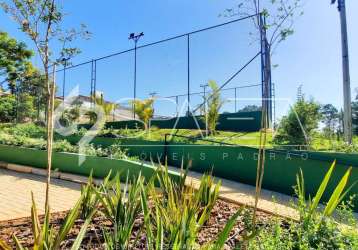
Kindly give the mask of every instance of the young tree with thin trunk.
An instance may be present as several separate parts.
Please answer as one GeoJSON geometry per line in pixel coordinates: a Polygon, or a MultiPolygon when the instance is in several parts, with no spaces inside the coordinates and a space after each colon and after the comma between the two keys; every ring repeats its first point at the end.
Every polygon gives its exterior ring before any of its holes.
{"type": "Polygon", "coordinates": [[[224,103],[222,99],[220,94],[220,90],[216,82],[214,81],[209,81],[209,86],[211,89],[211,94],[207,101],[207,107],[206,112],[204,117],[205,119],[206,126],[208,130],[209,135],[211,134],[215,134],[216,128],[220,114],[219,113],[221,108],[224,103]]]}
{"type": "Polygon", "coordinates": [[[53,119],[54,115],[55,85],[55,73],[56,65],[65,63],[68,64],[70,59],[79,53],[80,50],[71,46],[71,42],[78,37],[89,38],[90,34],[82,24],[79,30],[74,29],[66,30],[63,29],[63,20],[64,16],[63,11],[59,3],[55,0],[9,0],[7,1],[0,1],[0,4],[4,11],[9,14],[20,27],[20,28],[33,42],[42,64],[43,68],[45,81],[47,84],[46,98],[47,98],[47,177],[46,187],[45,210],[49,212],[49,195],[52,159],[53,129],[54,124],[53,119]],[[61,48],[60,51],[52,50],[56,45],[61,48]]]}

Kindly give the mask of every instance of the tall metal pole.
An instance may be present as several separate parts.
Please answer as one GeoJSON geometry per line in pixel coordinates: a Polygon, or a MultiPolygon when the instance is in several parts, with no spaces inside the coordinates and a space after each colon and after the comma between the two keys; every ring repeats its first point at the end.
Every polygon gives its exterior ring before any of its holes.
{"type": "MultiPolygon", "coordinates": [[[[346,143],[351,144],[352,142],[352,121],[351,98],[350,77],[349,68],[349,64],[348,43],[347,26],[346,15],[345,0],[338,0],[338,10],[340,13],[341,35],[342,51],[342,58],[343,80],[343,87],[344,105],[343,122],[344,136],[346,143]]],[[[332,0],[332,4],[335,3],[336,0],[332,0]]]]}
{"type": "MultiPolygon", "coordinates": [[[[134,90],[133,97],[134,102],[136,99],[136,76],[137,60],[137,41],[139,40],[135,40],[135,44],[134,57],[134,87],[133,92],[134,90]]],[[[135,119],[135,103],[133,103],[133,119],[135,119]]]]}
{"type": "Polygon", "coordinates": [[[91,102],[93,105],[94,101],[94,86],[93,88],[94,82],[94,61],[92,58],[91,65],[91,87],[90,92],[91,102]]]}
{"type": "Polygon", "coordinates": [[[63,94],[62,92],[63,101],[64,103],[65,95],[65,91],[66,77],[66,61],[64,65],[63,68],[64,66],[63,71],[63,91],[62,89],[63,94]]]}
{"type": "MultiPolygon", "coordinates": [[[[133,33],[130,34],[128,39],[131,40],[133,40],[135,44],[134,53],[134,80],[133,97],[133,101],[135,101],[136,99],[136,80],[137,62],[137,43],[139,39],[143,36],[144,36],[144,33],[142,31],[141,33],[136,35],[133,33]]],[[[133,119],[135,119],[135,103],[133,102],[132,109],[133,115],[133,119]]]]}
{"type": "Polygon", "coordinates": [[[206,93],[206,87],[210,86],[207,84],[202,84],[199,86],[203,88],[204,107],[204,114],[206,114],[206,111],[207,107],[206,109],[207,104],[206,93]]]}
{"type": "Polygon", "coordinates": [[[190,37],[188,33],[187,38],[187,99],[188,105],[187,116],[191,115],[190,114],[190,37]]]}
{"type": "MultiPolygon", "coordinates": [[[[96,98],[96,91],[97,93],[96,89],[97,75],[97,65],[96,67],[97,63],[97,60],[94,60],[94,80],[93,84],[94,96],[95,100],[96,98]]],[[[96,102],[93,103],[96,104],[96,102]]]]}

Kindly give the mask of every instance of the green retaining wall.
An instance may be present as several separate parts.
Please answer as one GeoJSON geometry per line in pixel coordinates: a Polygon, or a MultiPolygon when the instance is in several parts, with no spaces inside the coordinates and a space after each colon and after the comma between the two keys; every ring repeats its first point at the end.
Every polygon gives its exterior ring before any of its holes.
{"type": "MultiPolygon", "coordinates": [[[[253,148],[237,146],[189,145],[175,145],[171,144],[167,149],[168,155],[168,165],[180,166],[183,157],[187,165],[189,158],[192,162],[192,170],[200,172],[213,171],[213,175],[252,185],[255,185],[256,178],[257,158],[258,150],[253,148]]],[[[294,193],[293,187],[296,185],[296,175],[301,169],[304,175],[307,194],[313,196],[316,192],[324,176],[334,159],[335,155],[331,156],[324,154],[308,152],[296,152],[273,150],[268,150],[266,154],[265,175],[264,173],[263,188],[291,195],[294,193]]],[[[326,191],[323,197],[323,201],[328,201],[330,195],[349,166],[354,166],[349,181],[348,186],[352,185],[358,178],[358,163],[352,160],[347,165],[341,154],[342,160],[337,156],[337,164],[326,191]]],[[[355,185],[348,195],[358,194],[358,185],[355,185]]],[[[358,211],[358,201],[356,198],[355,203],[355,210],[358,211]]]]}
{"type": "MultiPolygon", "coordinates": [[[[122,180],[126,179],[128,172],[130,179],[134,176],[138,176],[139,173],[147,179],[148,179],[154,174],[156,167],[141,163],[121,159],[121,160],[92,156],[86,156],[86,159],[80,167],[79,164],[79,155],[71,153],[61,153],[53,152],[53,160],[52,169],[62,172],[71,173],[81,175],[88,176],[93,169],[93,176],[97,178],[105,178],[111,170],[113,175],[120,171],[122,180]]],[[[47,152],[43,150],[11,146],[0,145],[0,161],[40,168],[46,168],[47,160],[47,152]]],[[[177,173],[170,171],[170,176],[176,180],[179,180],[179,176],[177,173]]]]}
{"type": "MultiPolygon", "coordinates": [[[[259,131],[261,124],[261,111],[254,111],[250,112],[246,112],[228,113],[220,114],[217,126],[217,130],[228,131],[243,131],[248,132],[259,131]]],[[[193,117],[182,116],[184,117],[180,117],[164,120],[151,120],[151,126],[155,126],[159,128],[166,129],[170,129],[174,128],[179,129],[200,129],[198,128],[205,129],[205,124],[202,116],[195,116],[196,120],[193,117]]],[[[129,121],[107,122],[105,126],[106,128],[121,129],[127,128],[129,129],[142,128],[144,127],[142,122],[133,120],[127,120],[129,121]]],[[[89,124],[82,124],[78,126],[88,129],[92,126],[89,124]]]]}
{"type": "MultiPolygon", "coordinates": [[[[256,178],[257,156],[258,149],[240,146],[229,146],[207,145],[187,144],[170,142],[166,147],[163,142],[159,142],[130,139],[123,139],[101,138],[99,137],[94,139],[93,144],[108,146],[116,142],[127,148],[130,155],[137,156],[143,160],[148,160],[153,159],[155,162],[159,157],[164,160],[166,154],[168,159],[168,164],[172,166],[180,167],[184,158],[184,164],[187,164],[189,159],[192,160],[192,170],[200,172],[206,172],[212,170],[214,175],[220,177],[252,185],[255,185],[256,178]]],[[[358,179],[358,154],[302,151],[267,150],[266,157],[265,173],[263,183],[263,187],[267,189],[291,195],[296,184],[296,174],[302,169],[304,174],[307,193],[313,196],[317,190],[325,174],[333,161],[337,159],[337,165],[326,192],[322,200],[327,200],[342,176],[349,166],[353,167],[349,185],[358,179]]],[[[351,191],[349,195],[358,194],[358,184],[351,191]]],[[[70,141],[75,142],[80,138],[71,136],[70,141]]],[[[358,212],[358,197],[355,201],[355,207],[358,212]]]]}

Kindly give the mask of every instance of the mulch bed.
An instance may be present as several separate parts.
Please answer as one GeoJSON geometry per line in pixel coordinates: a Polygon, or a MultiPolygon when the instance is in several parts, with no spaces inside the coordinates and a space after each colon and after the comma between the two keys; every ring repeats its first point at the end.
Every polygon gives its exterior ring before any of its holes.
{"type": "MultiPolygon", "coordinates": [[[[215,239],[222,230],[230,217],[237,212],[240,206],[219,199],[216,203],[213,209],[210,217],[206,224],[201,229],[198,238],[198,243],[202,245],[215,239]]],[[[33,238],[31,230],[31,218],[22,218],[8,221],[0,222],[0,239],[14,247],[12,236],[14,233],[20,241],[26,247],[31,247],[33,242],[33,238]]],[[[88,229],[85,238],[82,243],[82,249],[104,249],[103,228],[107,230],[111,230],[112,224],[98,213],[93,219],[91,224],[88,229]]],[[[250,215],[252,211],[245,208],[247,212],[246,216],[240,216],[226,243],[225,249],[234,249],[240,240],[244,231],[244,220],[250,215]]],[[[145,233],[139,230],[143,223],[143,218],[141,215],[136,221],[132,237],[133,241],[137,236],[138,232],[142,234],[138,237],[140,240],[139,245],[131,246],[131,249],[145,249],[145,233]]],[[[78,219],[62,246],[63,249],[69,249],[71,246],[74,239],[79,232],[83,221],[78,219]]],[[[59,213],[53,213],[51,217],[51,223],[55,228],[59,228],[64,219],[66,212],[59,213]]],[[[272,216],[262,212],[258,212],[258,224],[264,225],[267,224],[272,216]]]]}

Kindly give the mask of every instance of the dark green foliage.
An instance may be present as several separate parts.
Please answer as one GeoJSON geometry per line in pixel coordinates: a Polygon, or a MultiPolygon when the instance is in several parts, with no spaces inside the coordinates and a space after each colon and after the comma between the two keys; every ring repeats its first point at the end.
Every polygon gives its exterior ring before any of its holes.
{"type": "Polygon", "coordinates": [[[261,111],[261,107],[260,107],[256,105],[248,105],[243,108],[238,111],[241,112],[248,112],[257,111],[261,111]]]}
{"type": "Polygon", "coordinates": [[[322,116],[322,120],[325,125],[324,132],[324,134],[330,138],[331,138],[333,134],[337,131],[339,122],[339,114],[337,108],[335,107],[331,104],[325,104],[327,105],[323,105],[320,109],[320,112],[322,116]]]}
{"type": "Polygon", "coordinates": [[[358,133],[358,91],[356,88],[356,91],[357,93],[355,98],[351,105],[352,105],[352,121],[353,129],[353,133],[357,135],[358,133]]]}
{"type": "Polygon", "coordinates": [[[8,95],[4,96],[1,96],[0,99],[0,122],[11,122],[15,120],[16,112],[16,100],[14,96],[12,95],[8,95]]]}

